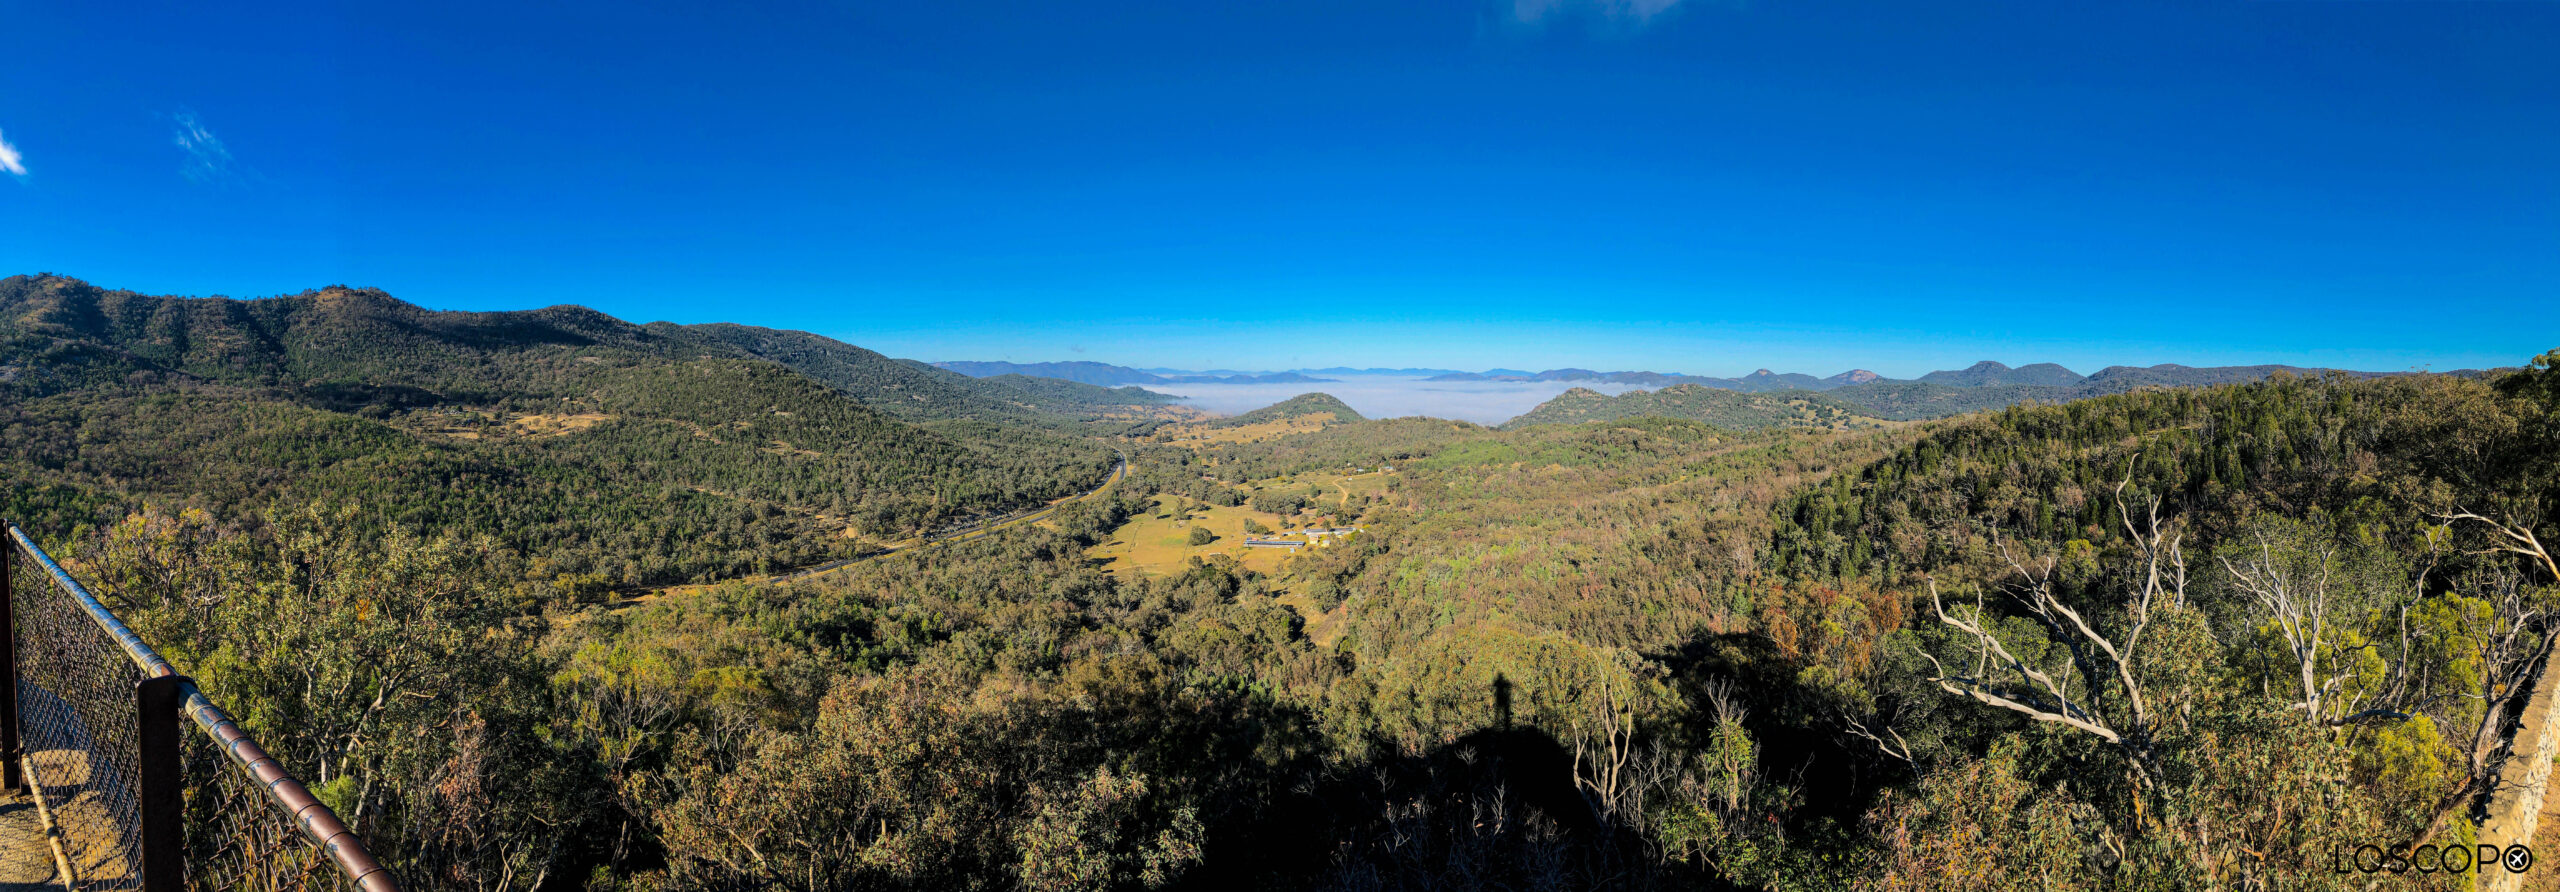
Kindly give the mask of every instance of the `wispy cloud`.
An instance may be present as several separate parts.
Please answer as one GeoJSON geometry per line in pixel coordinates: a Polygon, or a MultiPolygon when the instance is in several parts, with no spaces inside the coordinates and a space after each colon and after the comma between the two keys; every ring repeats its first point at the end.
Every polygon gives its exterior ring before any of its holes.
{"type": "Polygon", "coordinates": [[[182,111],[170,116],[175,127],[174,144],[188,154],[181,173],[192,182],[212,184],[238,181],[233,169],[233,158],[225,145],[190,112],[182,111]]]}
{"type": "Polygon", "coordinates": [[[16,147],[5,140],[4,135],[0,135],[0,170],[21,177],[27,176],[21,153],[16,147]]]}
{"type": "Polygon", "coordinates": [[[1510,16],[1515,23],[1523,25],[1542,25],[1553,21],[1574,20],[1605,23],[1618,26],[1641,26],[1678,5],[1682,0],[1510,0],[1510,16]]]}

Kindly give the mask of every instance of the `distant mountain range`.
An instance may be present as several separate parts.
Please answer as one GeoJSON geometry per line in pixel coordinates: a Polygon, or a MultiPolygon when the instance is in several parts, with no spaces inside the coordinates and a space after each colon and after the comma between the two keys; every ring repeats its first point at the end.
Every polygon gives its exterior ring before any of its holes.
{"type": "MultiPolygon", "coordinates": [[[[2199,368],[2170,364],[2147,367],[2112,366],[2085,377],[2054,363],[2040,363],[2014,368],[1988,359],[1961,370],[1933,371],[1913,381],[1900,381],[1860,368],[1825,377],[1760,369],[1736,379],[1649,371],[1598,371],[1569,367],[1533,373],[1498,368],[1484,372],[1453,372],[1433,376],[1428,380],[1611,383],[1650,387],[1690,384],[1753,393],[1786,390],[1826,391],[1879,383],[1921,383],[1951,387],[2023,386],[2046,387],[2096,386],[2111,389],[2147,385],[2184,386],[2259,379],[2280,371],[2309,375],[2336,370],[2274,365],[2199,368]]],[[[2356,376],[2387,373],[2345,372],[2356,376]]]]}
{"type": "Polygon", "coordinates": [[[1335,379],[1316,377],[1296,372],[1259,374],[1219,370],[1208,372],[1185,372],[1178,370],[1144,370],[1089,361],[1022,363],[994,361],[948,361],[933,363],[936,367],[977,378],[991,378],[1009,375],[1020,375],[1058,379],[1106,387],[1153,384],[1231,384],[1332,383],[1335,379]]]}
{"type": "MultiPolygon", "coordinates": [[[[2364,377],[2399,374],[2275,365],[2196,367],[2180,365],[2110,366],[2085,376],[2052,362],[2015,367],[1987,359],[1962,369],[1933,371],[1914,379],[1895,379],[1861,368],[1823,377],[1763,369],[1731,378],[1648,371],[1602,371],[1569,367],[1538,372],[1498,367],[1478,372],[1423,368],[1331,368],[1270,372],[1217,370],[1139,369],[1094,362],[1017,363],[944,361],[936,367],[979,378],[1015,375],[1056,378],[1106,387],[1200,383],[1237,384],[1326,383],[1335,380],[1314,375],[1397,375],[1437,382],[1555,382],[1579,385],[1617,384],[1641,389],[1614,397],[1581,387],[1511,421],[1512,425],[1664,414],[1749,427],[1777,424],[1853,425],[1866,420],[1914,420],[1950,416],[2034,401],[2057,402],[2148,387],[2202,386],[2259,380],[2280,373],[2311,375],[2337,373],[2364,377]],[[1699,389],[1782,396],[1780,404],[1719,399],[1699,389]],[[1818,403],[1805,398],[1816,393],[1829,398],[1818,403]]],[[[2480,374],[2467,369],[2447,374],[2480,374]]]]}

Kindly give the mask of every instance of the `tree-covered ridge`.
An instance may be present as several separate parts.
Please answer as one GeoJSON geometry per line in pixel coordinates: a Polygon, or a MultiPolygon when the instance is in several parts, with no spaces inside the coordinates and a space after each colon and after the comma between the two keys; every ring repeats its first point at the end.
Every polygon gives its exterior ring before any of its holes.
{"type": "Polygon", "coordinates": [[[8,510],[50,532],[111,520],[149,500],[236,513],[299,500],[346,500],[381,509],[369,516],[441,529],[472,528],[539,557],[544,579],[578,576],[584,589],[720,578],[838,557],[863,547],[844,532],[889,540],[1083,491],[1108,474],[1112,453],[1077,430],[1075,419],[1036,407],[1033,394],[896,361],[816,336],[725,326],[707,335],[670,325],[634,326],[574,307],[506,314],[427,312],[374,291],[334,289],[256,301],[166,298],[105,291],[60,276],[0,279],[0,431],[17,486],[5,494],[8,510]],[[823,382],[754,352],[772,352],[833,377],[823,382]],[[873,409],[876,404],[909,411],[908,422],[873,409]]]}
{"type": "Polygon", "coordinates": [[[1503,424],[1506,429],[1546,424],[1572,424],[1652,416],[1696,420],[1735,432],[1775,427],[1847,429],[1877,426],[1879,421],[1856,407],[1811,391],[1791,390],[1749,393],[1693,384],[1679,384],[1652,391],[1636,391],[1610,396],[1578,386],[1503,424]]]}
{"type": "Polygon", "coordinates": [[[975,379],[984,385],[1007,388],[1021,394],[1022,401],[1052,412],[1065,413],[1107,411],[1126,408],[1175,405],[1182,397],[1160,393],[1135,386],[1126,386],[1109,388],[1061,379],[1014,374],[975,379]]]}
{"type": "Polygon", "coordinates": [[[1331,423],[1355,422],[1364,420],[1363,416],[1330,394],[1318,392],[1300,395],[1281,402],[1213,422],[1212,426],[1233,427],[1264,423],[1321,414],[1331,414],[1331,423]]]}
{"type": "Polygon", "coordinates": [[[956,420],[1072,428],[1073,423],[1132,408],[1173,404],[1179,399],[1135,387],[1107,388],[1062,380],[1016,375],[976,378],[914,360],[893,359],[873,351],[812,333],[719,323],[682,327],[682,334],[737,349],[748,356],[773,361],[840,390],[872,408],[917,424],[956,420]]]}
{"type": "MultiPolygon", "coordinates": [[[[15,276],[0,280],[0,329],[5,329],[13,366],[26,349],[85,351],[113,358],[92,364],[91,382],[140,370],[171,373],[209,382],[244,385],[367,388],[402,394],[421,389],[448,399],[470,399],[490,393],[552,396],[584,351],[672,356],[692,353],[682,342],[577,306],[499,313],[434,312],[406,304],[376,290],[338,287],[255,301],[151,296],[105,289],[59,276],[15,276]]],[[[29,380],[83,383],[29,366],[29,380]]]]}
{"type": "MultiPolygon", "coordinates": [[[[1827,395],[1890,420],[1916,420],[1946,417],[2036,402],[2057,403],[2149,388],[2199,387],[2260,381],[2285,376],[2397,377],[2401,375],[2299,368],[2279,365],[2192,367],[2168,364],[2147,367],[2111,366],[2083,378],[2057,365],[2040,364],[2011,369],[1991,361],[1960,371],[1936,372],[1914,381],[1878,380],[1827,391],[1827,395]]],[[[2482,377],[2499,373],[2471,371],[2446,372],[2459,377],[2482,377]]]]}
{"type": "Polygon", "coordinates": [[[844,392],[881,412],[912,422],[958,419],[1028,423],[1041,420],[1038,409],[1003,389],[986,387],[976,379],[913,361],[900,360],[812,333],[722,323],[682,326],[681,333],[712,343],[729,346],[753,357],[770,360],[844,392]]]}
{"type": "Polygon", "coordinates": [[[1935,419],[2041,401],[2062,401],[2087,395],[2081,388],[2015,384],[1989,384],[1974,386],[1957,386],[1927,381],[1874,381],[1830,391],[1825,395],[1859,408],[1863,412],[1888,420],[1905,421],[1935,419]]]}
{"type": "MultiPolygon", "coordinates": [[[[2451,377],[2401,377],[2375,380],[2285,378],[2250,386],[2142,391],[2050,406],[2018,407],[1941,426],[1909,451],[1866,472],[1852,502],[1827,492],[1806,495],[1796,523],[1808,542],[1834,537],[1914,545],[1863,557],[1787,548],[1786,561],[1815,558],[1820,572],[1892,576],[1901,570],[1944,562],[1950,542],[1919,550],[1920,529],[1974,526],[2041,538],[2109,538],[2114,510],[2101,495],[2129,473],[2136,492],[2163,495],[2191,511],[2341,505],[2385,498],[2411,508],[2448,509],[2455,498],[2476,507],[2493,494],[2480,486],[2515,475],[2529,458],[2514,446],[2482,442],[2499,426],[2512,424],[2488,384],[2451,377]],[[1923,493],[1923,485],[1962,494],[1961,502],[1923,493]]],[[[2533,493],[2497,491],[2500,507],[2519,510],[2533,493]]]]}

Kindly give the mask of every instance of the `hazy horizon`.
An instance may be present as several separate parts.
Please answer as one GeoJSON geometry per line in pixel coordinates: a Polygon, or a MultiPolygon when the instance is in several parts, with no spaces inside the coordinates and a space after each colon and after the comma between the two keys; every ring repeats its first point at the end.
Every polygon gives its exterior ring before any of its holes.
{"type": "MultiPolygon", "coordinates": [[[[2269,360],[2200,363],[2117,361],[2084,368],[2040,359],[2015,359],[1993,356],[1899,373],[1864,366],[1835,368],[1787,368],[1763,364],[1735,366],[1741,371],[1705,372],[1676,367],[1631,367],[1517,363],[1469,368],[1433,368],[1435,372],[1483,374],[1496,369],[1534,374],[1567,369],[1581,369],[1601,373],[1645,372],[1696,377],[1738,379],[1762,370],[1782,375],[1803,374],[1819,379],[1856,371],[1874,372],[1887,379],[1912,380],[1937,371],[1962,371],[1984,361],[1997,362],[2011,369],[2043,364],[2057,365],[2084,377],[2112,367],[2146,368],[2173,366],[2193,368],[2279,366],[2376,373],[2481,371],[2521,367],[2537,353],[2486,366],[2454,368],[2365,368],[2337,365],[2310,365],[2269,360]]],[[[1374,362],[1358,366],[1335,365],[1256,369],[1221,367],[1187,368],[1148,366],[1081,358],[1019,361],[1019,366],[1043,363],[1093,362],[1158,375],[1253,375],[1302,374],[1312,376],[1386,376],[1393,373],[1368,373],[1365,368],[1418,369],[1424,366],[1374,362]],[[1359,372],[1331,372],[1336,368],[1360,368],[1359,372]]],[[[947,358],[921,361],[931,364],[950,362],[1016,361],[947,358]]]]}
{"type": "Polygon", "coordinates": [[[1224,415],[1232,415],[1271,405],[1304,393],[1328,393],[1368,418],[1423,416],[1467,421],[1492,426],[1511,419],[1572,388],[1581,387],[1613,395],[1646,387],[1595,382],[1430,382],[1422,376],[1374,375],[1342,375],[1338,380],[1321,383],[1225,384],[1138,384],[1149,391],[1185,397],[1183,404],[1224,415]]]}

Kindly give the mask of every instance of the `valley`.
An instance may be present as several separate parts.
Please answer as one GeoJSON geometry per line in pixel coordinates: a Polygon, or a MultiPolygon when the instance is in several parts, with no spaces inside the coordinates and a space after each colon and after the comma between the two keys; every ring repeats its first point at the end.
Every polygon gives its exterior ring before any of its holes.
{"type": "Polygon", "coordinates": [[[0,429],[8,510],[116,598],[120,613],[245,714],[304,716],[262,730],[276,751],[372,785],[347,807],[374,816],[374,849],[416,871],[569,870],[604,888],[760,888],[815,871],[828,887],[1002,888],[1061,867],[1065,845],[1125,887],[1177,867],[1188,883],[1296,888],[1445,872],[1580,885],[1801,889],[1926,887],[1977,833],[2083,835],[2125,846],[2129,868],[2004,852],[2004,869],[2102,886],[2115,870],[2195,880],[2315,871],[2335,838],[2460,839],[2514,760],[2503,750],[2559,592],[2533,539],[2556,480],[2554,354],[2515,372],[2374,376],[2243,369],[2062,397],[2059,370],[1973,368],[1954,378],[1746,390],[1680,380],[1614,394],[1573,388],[1499,426],[1423,416],[1375,417],[1319,386],[1236,415],[1214,415],[1150,390],[1004,373],[977,378],[799,332],[630,323],[575,308],[461,315],[345,289],[245,301],[140,296],[53,276],[0,279],[0,429]],[[2261,859],[2233,864],[2153,814],[2263,815],[2282,806],[2287,820],[2229,826],[2261,859]],[[404,736],[349,750],[326,735],[392,686],[404,736]],[[363,629],[366,650],[303,647],[310,665],[259,657],[295,628],[363,629]],[[453,799],[455,747],[474,748],[506,795],[453,799]],[[435,674],[391,676],[362,653],[434,654],[435,674]],[[369,622],[385,585],[412,599],[413,624],[369,622]],[[2319,608],[2265,595],[2275,585],[2322,591],[2319,608]],[[2328,789],[2318,809],[2280,790],[2328,789]]]}
{"type": "Polygon", "coordinates": [[[1976,3],[1483,0],[1459,3],[316,3],[10,5],[0,68],[0,729],[0,889],[291,892],[2493,892],[2560,889],[2560,163],[2560,3],[1976,3]]]}

